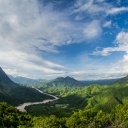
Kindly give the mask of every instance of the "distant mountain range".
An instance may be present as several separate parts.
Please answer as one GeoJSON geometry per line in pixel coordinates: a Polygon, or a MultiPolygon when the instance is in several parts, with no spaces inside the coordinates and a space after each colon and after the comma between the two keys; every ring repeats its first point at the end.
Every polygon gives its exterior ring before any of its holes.
{"type": "Polygon", "coordinates": [[[118,81],[119,79],[120,78],[116,79],[109,79],[95,80],[86,80],[88,81],[84,80],[86,81],[80,81],[86,85],[97,84],[101,85],[105,85],[112,84],[118,81]]]}
{"type": "Polygon", "coordinates": [[[32,79],[24,77],[14,77],[10,75],[8,75],[11,80],[16,83],[29,86],[36,85],[41,83],[45,83],[49,81],[50,80],[42,79],[32,79]]]}
{"type": "MultiPolygon", "coordinates": [[[[51,81],[46,81],[42,85],[42,81],[41,80],[39,84],[38,81],[22,77],[18,78],[17,82],[21,83],[25,82],[26,84],[27,82],[32,84],[37,82],[37,86],[41,86],[39,88],[46,92],[51,93],[57,94],[58,96],[63,97],[63,100],[67,102],[65,103],[71,104],[72,107],[78,107],[76,108],[82,107],[86,109],[92,109],[97,110],[102,109],[106,111],[107,111],[114,107],[118,104],[124,104],[128,102],[128,76],[125,77],[120,79],[108,80],[101,80],[97,82],[107,83],[111,83],[111,85],[106,85],[102,86],[95,83],[98,81],[93,81],[94,85],[90,81],[91,86],[85,86],[87,85],[87,81],[82,82],[78,81],[73,78],[66,76],[68,77],[59,77],[51,81]]],[[[13,82],[5,73],[2,69],[1,67],[0,69],[0,101],[4,101],[13,105],[17,105],[22,103],[25,102],[37,101],[41,101],[47,98],[48,99],[52,97],[50,97],[40,93],[34,89],[28,87],[22,86],[13,82]]]]}
{"type": "Polygon", "coordinates": [[[68,76],[66,77],[59,77],[53,80],[39,79],[32,79],[24,77],[18,76],[20,77],[14,77],[10,75],[8,75],[11,80],[16,83],[24,85],[31,86],[37,85],[46,84],[50,86],[54,85],[57,86],[64,85],[69,86],[67,85],[72,86],[81,86],[85,85],[87,86],[92,84],[96,84],[105,85],[112,84],[120,79],[111,79],[95,80],[85,80],[81,81],[75,80],[75,79],[68,76]]]}
{"type": "Polygon", "coordinates": [[[22,86],[15,83],[10,79],[2,69],[1,67],[0,69],[0,101],[3,101],[9,103],[13,105],[18,105],[25,102],[40,101],[44,101],[42,100],[51,98],[51,99],[53,98],[44,94],[42,94],[35,90],[35,89],[22,86]]]}
{"type": "MultiPolygon", "coordinates": [[[[82,84],[81,82],[75,80],[75,79],[68,77],[65,78],[61,77],[54,80],[44,86],[40,87],[40,89],[48,93],[56,94],[57,95],[63,98],[64,103],[69,104],[70,104],[71,107],[75,108],[79,108],[90,109],[99,110],[101,109],[105,111],[109,111],[113,108],[118,104],[123,104],[128,103],[128,76],[125,77],[120,79],[116,79],[114,83],[114,80],[107,80],[107,82],[113,82],[109,85],[105,84],[104,86],[96,84],[91,84],[93,85],[86,86],[86,84],[82,84]],[[76,84],[73,83],[78,83],[76,84]]],[[[61,101],[62,103],[62,99],[60,99],[61,101]]]]}

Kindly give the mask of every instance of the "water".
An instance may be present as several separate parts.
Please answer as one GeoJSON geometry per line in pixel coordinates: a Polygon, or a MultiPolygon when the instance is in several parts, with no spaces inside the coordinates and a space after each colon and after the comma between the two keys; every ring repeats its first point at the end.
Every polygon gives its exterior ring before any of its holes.
{"type": "Polygon", "coordinates": [[[24,103],[16,107],[19,111],[23,112],[27,112],[25,109],[26,106],[34,105],[39,104],[44,104],[50,102],[52,102],[59,99],[59,98],[53,95],[45,93],[40,90],[35,88],[35,89],[41,93],[48,95],[52,97],[54,97],[54,99],[50,99],[44,100],[40,102],[30,102],[24,103]]]}

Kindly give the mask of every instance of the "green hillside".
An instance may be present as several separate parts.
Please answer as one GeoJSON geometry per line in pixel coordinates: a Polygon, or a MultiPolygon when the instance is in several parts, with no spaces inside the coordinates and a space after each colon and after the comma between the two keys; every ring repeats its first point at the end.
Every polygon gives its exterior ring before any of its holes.
{"type": "MultiPolygon", "coordinates": [[[[27,111],[31,114],[22,113],[17,110],[11,106],[5,103],[0,103],[0,127],[3,128],[13,127],[16,128],[30,128],[28,127],[35,128],[86,128],[84,127],[91,128],[112,128],[114,127],[127,128],[128,126],[128,77],[123,78],[119,80],[114,84],[101,86],[102,85],[94,84],[89,86],[85,86],[76,80],[72,78],[67,77],[65,78],[58,78],[51,82],[42,85],[41,89],[46,92],[51,93],[60,97],[57,101],[49,103],[37,105],[30,106],[26,107],[27,111]]],[[[52,98],[40,93],[34,89],[18,85],[11,81],[1,68],[0,70],[0,101],[4,101],[13,105],[17,105],[24,102],[39,101],[43,101],[41,100],[52,98]]]]}
{"type": "MultiPolygon", "coordinates": [[[[82,86],[66,85],[60,84],[63,82],[60,82],[62,78],[58,79],[59,87],[58,84],[53,84],[49,86],[49,84],[46,84],[44,88],[44,84],[40,89],[41,89],[46,92],[51,93],[60,97],[60,99],[54,104],[69,104],[68,108],[69,112],[67,110],[67,113],[72,114],[73,111],[79,109],[86,110],[90,109],[98,111],[98,110],[102,110],[106,112],[110,112],[110,110],[119,104],[123,104],[128,103],[128,76],[121,79],[120,79],[115,83],[114,84],[101,86],[102,85],[95,84],[88,86],[82,86]]],[[[36,110],[36,107],[38,107],[38,105],[35,105],[35,108],[33,105],[33,110],[36,110]]],[[[30,106],[29,108],[28,106],[28,110],[32,111],[30,106]]],[[[64,109],[60,109],[63,111],[64,111],[64,109]]],[[[54,114],[54,111],[50,112],[52,113],[53,112],[54,114]]],[[[38,112],[41,113],[41,112],[42,111],[38,112]]],[[[50,104],[49,107],[50,109],[50,104]]]]}

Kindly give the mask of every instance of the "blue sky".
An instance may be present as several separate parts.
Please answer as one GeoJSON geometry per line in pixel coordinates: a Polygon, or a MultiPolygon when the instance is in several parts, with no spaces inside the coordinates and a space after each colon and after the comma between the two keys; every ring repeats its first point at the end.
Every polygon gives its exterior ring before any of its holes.
{"type": "Polygon", "coordinates": [[[64,76],[70,76],[75,78],[79,80],[87,80],[104,79],[117,78],[122,77],[128,74],[128,0],[60,0],[21,0],[23,1],[15,0],[12,1],[8,0],[0,1],[0,65],[4,70],[7,73],[14,76],[22,76],[30,78],[34,78],[53,79],[57,77],[64,76]]]}

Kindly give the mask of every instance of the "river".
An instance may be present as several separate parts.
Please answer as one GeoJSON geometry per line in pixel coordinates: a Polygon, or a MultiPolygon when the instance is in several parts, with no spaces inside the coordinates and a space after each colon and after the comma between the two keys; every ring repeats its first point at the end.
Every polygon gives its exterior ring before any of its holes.
{"type": "Polygon", "coordinates": [[[49,99],[38,102],[30,102],[24,103],[14,108],[17,108],[19,111],[23,112],[27,112],[25,109],[26,106],[34,105],[39,104],[44,104],[50,102],[52,102],[59,99],[59,98],[53,95],[45,93],[40,90],[36,88],[35,88],[38,92],[48,95],[52,97],[54,97],[54,99],[49,99]]]}

